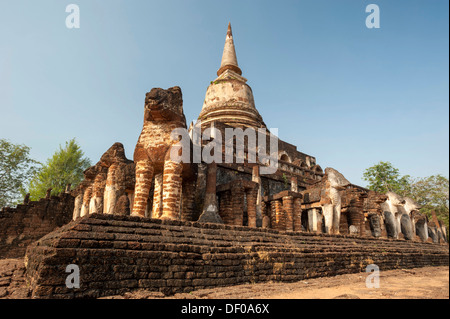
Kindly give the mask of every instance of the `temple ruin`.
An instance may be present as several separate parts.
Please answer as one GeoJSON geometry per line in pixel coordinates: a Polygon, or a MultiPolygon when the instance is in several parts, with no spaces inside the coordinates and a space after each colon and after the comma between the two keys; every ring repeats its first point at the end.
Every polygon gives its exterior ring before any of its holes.
{"type": "Polygon", "coordinates": [[[160,290],[167,294],[201,288],[271,280],[291,281],[314,277],[361,271],[369,264],[376,264],[386,269],[432,265],[448,265],[447,229],[434,215],[432,220],[419,213],[420,206],[412,200],[393,193],[381,194],[353,184],[334,168],[321,169],[314,156],[303,153],[290,143],[277,139],[276,166],[274,172],[262,173],[271,163],[256,156],[260,149],[249,144],[251,132],[264,132],[256,137],[268,141],[272,134],[257,110],[252,91],[238,64],[231,28],[229,24],[222,59],[215,79],[210,82],[196,123],[187,124],[183,110],[182,90],[177,86],[167,89],[155,88],[146,94],[144,104],[144,124],[131,160],[126,158],[123,144],[116,143],[101,157],[98,163],[85,171],[85,180],[66,197],[73,207],[72,221],[28,246],[26,258],[28,279],[35,298],[97,297],[140,288],[160,290]],[[64,286],[64,266],[77,263],[82,268],[82,288],[72,290],[64,286]],[[173,154],[181,156],[180,137],[172,132],[181,128],[188,133],[190,156],[182,161],[173,160],[173,154]],[[202,154],[214,150],[213,161],[193,160],[196,146],[202,154]],[[227,135],[230,131],[244,134],[237,134],[210,150],[211,142],[227,135]],[[194,137],[197,129],[201,136],[198,142],[194,137]]]}
{"type": "MultiPolygon", "coordinates": [[[[244,142],[242,161],[238,162],[236,143],[240,143],[238,137],[233,136],[232,163],[225,161],[227,150],[221,144],[219,161],[210,163],[174,162],[169,156],[178,141],[171,138],[171,133],[177,128],[188,128],[183,111],[182,93],[178,86],[166,90],[155,88],[146,94],[143,128],[134,153],[134,162],[125,158],[123,147],[118,143],[105,153],[97,164],[85,172],[86,180],[78,187],[73,219],[95,213],[126,215],[187,221],[220,222],[229,225],[270,228],[280,230],[396,238],[427,241],[430,234],[447,234],[440,222],[428,223],[425,216],[419,214],[420,207],[410,198],[402,198],[395,193],[380,194],[350,183],[343,175],[333,168],[322,169],[314,157],[301,152],[293,145],[278,139],[277,170],[272,174],[260,174],[261,162],[251,163],[252,149],[244,142]],[[113,148],[121,151],[116,155],[111,154],[113,148]]],[[[224,138],[227,129],[241,129],[245,136],[247,130],[268,129],[256,107],[252,91],[238,64],[231,28],[229,24],[220,67],[215,78],[207,88],[205,99],[198,119],[200,134],[214,130],[224,138]]],[[[433,241],[444,241],[445,235],[433,235],[433,241]]],[[[200,147],[204,148],[207,141],[202,139],[200,147]]],[[[192,122],[188,132],[196,129],[192,122]]]]}

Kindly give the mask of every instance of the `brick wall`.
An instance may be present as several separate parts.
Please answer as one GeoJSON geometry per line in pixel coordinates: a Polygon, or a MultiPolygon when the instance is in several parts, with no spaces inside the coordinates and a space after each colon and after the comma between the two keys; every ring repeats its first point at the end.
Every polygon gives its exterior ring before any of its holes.
{"type": "Polygon", "coordinates": [[[15,258],[24,256],[28,245],[59,227],[66,224],[71,220],[74,206],[74,197],[69,194],[64,193],[59,196],[52,196],[48,199],[43,199],[19,205],[15,208],[4,207],[0,212],[0,259],[5,258],[15,258]]]}
{"type": "Polygon", "coordinates": [[[137,289],[148,289],[165,293],[186,292],[201,288],[226,286],[253,282],[276,281],[296,281],[314,277],[327,276],[364,271],[368,264],[377,264],[381,270],[449,264],[449,245],[413,242],[401,240],[366,238],[337,235],[313,234],[214,224],[147,219],[135,217],[93,214],[70,223],[47,235],[28,247],[25,260],[27,267],[26,275],[34,298],[94,298],[102,296],[119,294],[137,289]],[[67,274],[65,270],[68,264],[77,264],[80,270],[80,288],[69,289],[65,285],[67,274]]]}

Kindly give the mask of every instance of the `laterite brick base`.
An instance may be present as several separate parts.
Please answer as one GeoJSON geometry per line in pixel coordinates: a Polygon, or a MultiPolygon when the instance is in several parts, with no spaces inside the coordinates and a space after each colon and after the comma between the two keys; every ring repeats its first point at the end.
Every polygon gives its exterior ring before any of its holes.
{"type": "Polygon", "coordinates": [[[28,247],[25,260],[27,268],[26,275],[34,298],[94,298],[102,296],[119,294],[138,289],[159,290],[166,294],[190,291],[196,289],[268,281],[296,281],[308,278],[365,271],[367,264],[377,264],[381,271],[390,269],[445,265],[449,264],[449,245],[394,240],[278,231],[244,227],[150,219],[136,217],[92,214],[72,222],[45,236],[28,247]],[[65,282],[68,275],[65,271],[68,264],[77,264],[80,270],[80,288],[67,289],[65,282]]]}

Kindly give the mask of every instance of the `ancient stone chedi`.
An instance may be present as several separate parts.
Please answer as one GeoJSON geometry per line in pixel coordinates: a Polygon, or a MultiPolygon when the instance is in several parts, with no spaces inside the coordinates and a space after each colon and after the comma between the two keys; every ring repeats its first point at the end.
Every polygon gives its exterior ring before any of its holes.
{"type": "Polygon", "coordinates": [[[255,128],[260,127],[265,127],[263,120],[256,108],[252,90],[246,83],[247,79],[242,76],[242,72],[238,65],[231,27],[229,23],[220,67],[217,73],[218,77],[208,87],[202,109],[198,119],[205,125],[210,125],[213,121],[218,121],[231,126],[242,126],[255,128]]]}
{"type": "Polygon", "coordinates": [[[268,139],[271,134],[257,109],[252,91],[238,64],[232,31],[229,23],[220,66],[216,77],[208,86],[202,108],[196,124],[191,123],[188,136],[190,155],[187,160],[174,161],[172,155],[182,153],[179,142],[180,136],[173,131],[187,128],[183,107],[182,92],[178,86],[167,89],[155,88],[145,95],[143,128],[135,148],[133,161],[127,160],[121,143],[114,144],[102,157],[99,162],[85,172],[86,178],[76,191],[74,219],[93,213],[128,215],[151,218],[220,223],[231,225],[270,228],[274,229],[377,237],[438,242],[444,241],[445,227],[437,220],[429,223],[426,217],[419,213],[420,207],[410,199],[401,197],[394,193],[380,194],[352,184],[339,172],[332,168],[326,168],[324,172],[314,157],[298,151],[296,147],[280,139],[276,139],[276,170],[270,173],[260,173],[267,164],[259,159],[250,160],[256,151],[250,144],[252,137],[257,137],[259,149],[261,136],[256,133],[264,130],[263,139],[268,139]],[[192,152],[194,147],[200,147],[202,155],[212,140],[220,145],[214,152],[214,161],[193,160],[192,152]],[[232,146],[230,154],[227,144],[230,140],[232,146]]]}

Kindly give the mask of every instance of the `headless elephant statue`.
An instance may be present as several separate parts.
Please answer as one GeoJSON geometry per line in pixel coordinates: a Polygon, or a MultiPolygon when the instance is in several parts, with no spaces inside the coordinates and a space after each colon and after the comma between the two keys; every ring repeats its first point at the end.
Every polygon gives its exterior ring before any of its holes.
{"type": "Polygon", "coordinates": [[[382,233],[381,221],[381,217],[377,214],[370,214],[369,216],[368,214],[368,219],[370,227],[372,234],[372,236],[377,237],[381,237],[382,233]]]}
{"type": "Polygon", "coordinates": [[[414,209],[411,213],[412,215],[413,223],[415,226],[415,232],[422,242],[426,242],[427,241],[429,237],[428,232],[428,221],[426,216],[422,214],[415,210],[414,209]]]}
{"type": "Polygon", "coordinates": [[[132,215],[145,217],[153,178],[154,184],[153,205],[150,217],[155,218],[180,219],[180,214],[182,194],[182,185],[183,163],[172,159],[170,155],[178,141],[172,139],[171,135],[174,129],[186,128],[186,123],[183,111],[182,94],[180,87],[173,87],[166,90],[159,88],[154,88],[146,94],[145,102],[144,121],[143,127],[134,151],[134,160],[136,167],[136,182],[132,215]]]}
{"type": "Polygon", "coordinates": [[[341,210],[341,196],[339,192],[351,183],[340,173],[336,170],[332,168],[325,168],[325,174],[322,180],[324,183],[324,187],[321,191],[321,195],[320,204],[321,205],[324,218],[325,226],[324,224],[325,233],[329,233],[338,234],[339,230],[341,210]]]}
{"type": "Polygon", "coordinates": [[[107,168],[98,163],[95,165],[90,167],[84,171],[84,179],[78,186],[74,191],[75,195],[75,199],[73,215],[73,220],[88,215],[90,211],[95,212],[100,208],[101,208],[103,203],[96,203],[95,207],[91,202],[96,202],[96,199],[99,198],[98,193],[99,189],[101,191],[103,185],[106,178],[107,168]]]}
{"type": "Polygon", "coordinates": [[[431,211],[432,218],[428,228],[430,233],[430,229],[431,227],[431,233],[433,233],[433,236],[430,235],[432,238],[433,242],[438,243],[442,242],[443,243],[447,242],[447,231],[445,226],[443,222],[440,220],[438,218],[435,211],[431,211]]]}
{"type": "Polygon", "coordinates": [[[441,231],[443,243],[448,242],[447,237],[448,239],[447,229],[444,223],[440,220],[439,219],[439,224],[441,231]]]}
{"type": "Polygon", "coordinates": [[[439,243],[439,239],[440,239],[439,235],[438,230],[434,221],[432,221],[428,223],[428,233],[429,237],[433,243],[439,243]]]}
{"type": "Polygon", "coordinates": [[[385,194],[381,194],[377,192],[371,190],[367,192],[367,196],[364,200],[364,211],[367,212],[367,220],[368,220],[372,236],[377,237],[381,237],[385,231],[383,214],[380,204],[385,202],[387,200],[387,196],[385,194]]]}
{"type": "Polygon", "coordinates": [[[135,181],[134,171],[135,167],[133,161],[126,159],[125,152],[123,145],[120,143],[115,143],[100,159],[101,163],[108,166],[108,171],[106,177],[104,188],[103,205],[103,214],[126,215],[130,215],[132,196],[130,196],[134,187],[135,181]]]}
{"type": "Polygon", "coordinates": [[[412,225],[411,219],[408,213],[402,213],[400,221],[400,226],[401,232],[406,240],[412,240],[414,237],[414,231],[412,225]]]}

